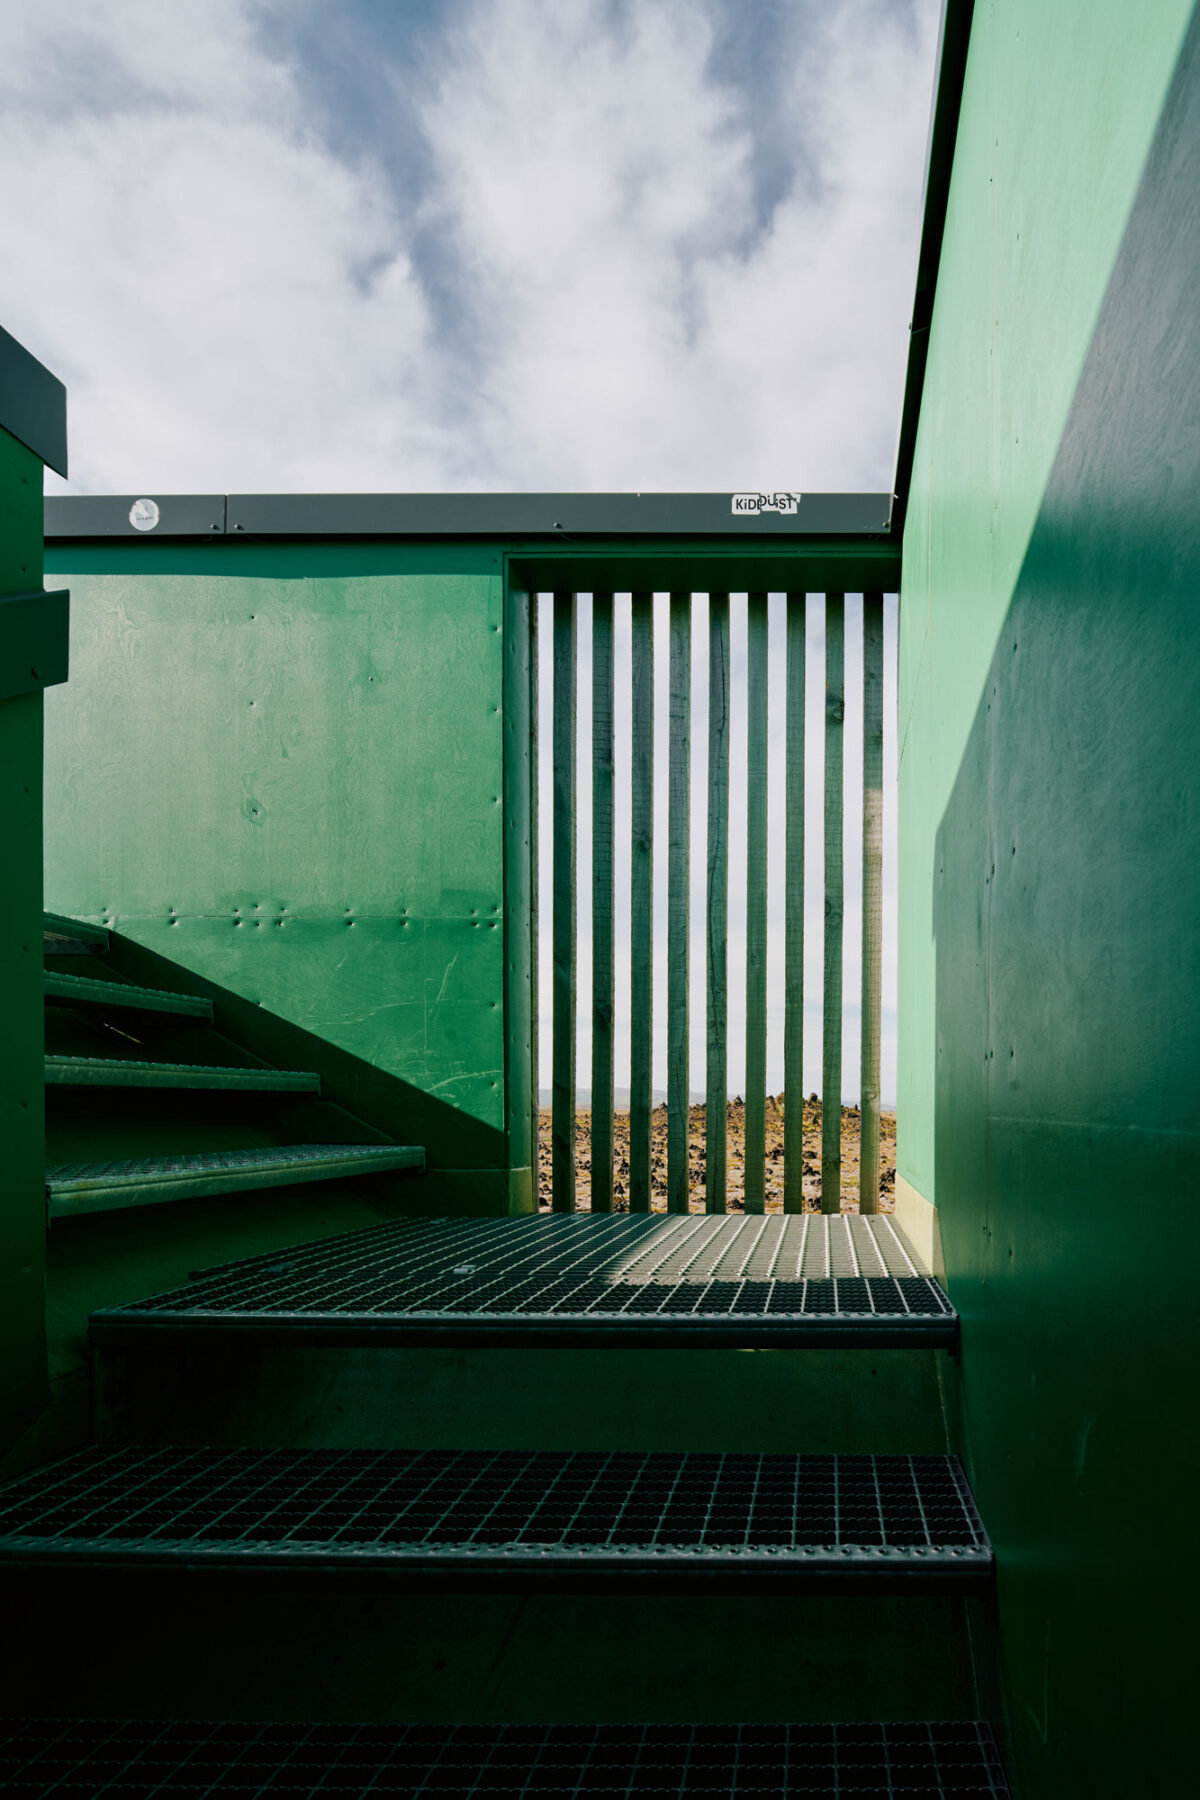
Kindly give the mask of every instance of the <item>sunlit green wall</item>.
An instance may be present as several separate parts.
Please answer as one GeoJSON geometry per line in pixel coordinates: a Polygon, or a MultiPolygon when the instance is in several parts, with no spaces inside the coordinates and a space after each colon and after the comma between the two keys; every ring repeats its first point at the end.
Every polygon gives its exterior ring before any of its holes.
{"type": "Polygon", "coordinates": [[[503,576],[497,547],[300,543],[181,545],[134,542],[51,547],[48,563],[72,583],[72,682],[47,704],[46,899],[51,909],[88,918],[113,918],[120,931],[499,1130],[504,1123],[503,888],[503,576]]]}
{"type": "Polygon", "coordinates": [[[1126,0],[1005,0],[1001,6],[978,0],[968,61],[904,543],[899,686],[902,832],[898,1167],[923,1196],[934,1201],[934,946],[930,910],[934,844],[1022,565],[1193,1],[1159,0],[1134,22],[1126,0]]]}
{"type": "Polygon", "coordinates": [[[938,1207],[950,1291],[964,1318],[960,1430],[999,1563],[999,1618],[1016,1767],[1030,1796],[1185,1792],[1192,1585],[1175,1553],[1191,1536],[1195,1486],[1196,1331],[1192,1273],[1200,1247],[1194,1204],[1200,1082],[1195,670],[1200,664],[1200,330],[1200,32],[1188,0],[1134,10],[1113,0],[976,5],[905,539],[901,620],[901,926],[899,1174],[938,1207]]]}

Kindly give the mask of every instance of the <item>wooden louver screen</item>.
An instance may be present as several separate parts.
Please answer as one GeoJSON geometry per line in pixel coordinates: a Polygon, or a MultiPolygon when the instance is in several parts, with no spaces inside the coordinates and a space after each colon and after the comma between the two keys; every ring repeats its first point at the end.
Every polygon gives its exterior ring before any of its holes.
{"type": "MultiPolygon", "coordinates": [[[[689,1211],[689,977],[691,934],[692,595],[669,595],[666,851],[667,945],[665,995],[653,989],[654,749],[654,595],[642,590],[631,595],[629,726],[631,739],[629,1208],[645,1212],[652,1208],[652,1052],[655,1006],[666,1006],[666,1205],[671,1212],[689,1211]]],[[[552,1192],[555,1211],[576,1209],[576,1059],[577,607],[574,593],[555,592],[549,609],[553,631],[552,756],[552,1192]]],[[[614,1043],[618,1004],[615,947],[615,607],[611,591],[592,598],[591,679],[591,1207],[606,1212],[614,1205],[614,1043]]],[[[708,596],[707,871],[705,917],[705,1208],[719,1214],[727,1208],[728,949],[731,685],[729,593],[708,596]]],[[[745,1212],[763,1213],[766,1205],[768,854],[768,596],[751,591],[746,605],[746,788],[733,799],[746,818],[745,904],[745,1212]]],[[[805,744],[806,595],[786,595],[783,1056],[784,1088],[783,1211],[803,1211],[805,744]]],[[[863,761],[860,1207],[865,1213],[879,1210],[883,768],[883,595],[863,596],[863,761]]],[[[822,1074],[822,1208],[829,1214],[841,1209],[841,1163],[845,595],[825,595],[824,985],[822,1074]]]]}

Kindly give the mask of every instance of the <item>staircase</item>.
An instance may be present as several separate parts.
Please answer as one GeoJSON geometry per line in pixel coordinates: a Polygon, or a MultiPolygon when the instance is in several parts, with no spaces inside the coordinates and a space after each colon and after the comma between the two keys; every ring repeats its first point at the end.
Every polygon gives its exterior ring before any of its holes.
{"type": "Polygon", "coordinates": [[[75,1270],[103,1254],[103,1227],[135,1208],[116,1243],[121,1267],[92,1285],[89,1333],[94,1412],[89,1441],[0,1490],[0,1582],[22,1657],[5,1671],[11,1710],[0,1770],[13,1793],[339,1792],[525,1795],[748,1793],[1007,1794],[990,1725],[996,1704],[987,1660],[993,1553],[943,1422],[960,1326],[945,1295],[888,1217],[544,1214],[512,1219],[322,1217],[320,1233],[280,1229],[276,1241],[204,1261],[158,1256],[170,1279],[133,1288],[129,1247],[139,1222],[179,1221],[185,1245],[234,1240],[256,1209],[300,1206],[310,1183],[358,1204],[377,1173],[421,1167],[419,1148],[338,1140],[311,1072],[265,1068],[216,1031],[204,1000],[126,984],[104,972],[105,932],[48,917],[46,990],[50,1241],[82,1233],[75,1270]]]}
{"type": "Polygon", "coordinates": [[[64,956],[106,957],[109,931],[47,913],[44,918],[46,1033],[45,1079],[48,1090],[48,1145],[67,1147],[84,1139],[94,1146],[109,1138],[117,1149],[143,1137],[158,1153],[85,1162],[59,1162],[50,1149],[46,1177],[50,1223],[73,1216],[391,1171],[422,1168],[422,1150],[387,1144],[269,1142],[281,1132],[290,1139],[286,1119],[201,1100],[202,1113],[187,1102],[155,1101],[139,1105],[135,1095],[152,1091],[157,1096],[274,1095],[320,1097],[320,1078],[312,1072],[269,1068],[215,1033],[211,1001],[193,996],[146,988],[108,976],[74,974],[56,966],[64,956]],[[176,1151],[176,1142],[196,1143],[214,1138],[220,1148],[176,1151]],[[121,1106],[114,1092],[134,1097],[121,1106]],[[91,1091],[104,1090],[97,1104],[91,1091]]]}

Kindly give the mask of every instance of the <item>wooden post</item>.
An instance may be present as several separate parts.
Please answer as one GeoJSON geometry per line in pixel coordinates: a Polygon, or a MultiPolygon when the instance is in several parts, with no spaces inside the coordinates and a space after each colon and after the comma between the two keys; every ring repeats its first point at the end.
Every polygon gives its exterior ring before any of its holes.
{"type": "Polygon", "coordinates": [[[575,1210],[576,1020],[575,958],[576,919],[576,848],[575,825],[576,766],[576,602],[574,593],[554,593],[553,744],[553,943],[552,1204],[555,1211],[575,1210]]]}
{"type": "Polygon", "coordinates": [[[822,1213],[840,1213],[843,907],[844,594],[826,595],[825,767],[824,822],[825,882],[822,1117],[822,1213]]]}
{"type": "Polygon", "coordinates": [[[729,595],[710,593],[708,800],[707,1006],[706,1011],[706,1212],[726,1212],[727,1034],[727,931],[729,699],[729,595]]]}
{"type": "Polygon", "coordinates": [[[768,605],[766,592],[749,593],[747,607],[747,718],[746,1012],[744,1124],[744,1208],[747,1213],[765,1213],[766,1005],[767,909],[768,605]]]}
{"type": "Polygon", "coordinates": [[[668,925],[667,1166],[668,1211],[683,1214],[691,1209],[688,1152],[689,1124],[690,803],[690,720],[691,594],[673,592],[670,599],[670,710],[668,820],[668,925]]]}
{"type": "Polygon", "coordinates": [[[614,787],[613,597],[610,592],[593,594],[592,811],[592,848],[593,870],[592,921],[591,1210],[611,1212],[613,1195],[614,939],[613,809],[614,787]]]}
{"type": "Polygon", "coordinates": [[[880,1158],[880,1093],[883,809],[883,595],[879,593],[863,596],[863,654],[864,676],[863,735],[863,839],[862,924],[860,1212],[877,1213],[879,1202],[880,1158]]]}
{"type": "Polygon", "coordinates": [[[630,1212],[649,1212],[651,1206],[652,1010],[653,737],[653,595],[648,592],[634,592],[631,604],[632,646],[631,1038],[629,1201],[630,1212]]]}
{"type": "Polygon", "coordinates": [[[539,1012],[540,1008],[539,857],[540,749],[538,722],[539,698],[539,595],[530,593],[530,868],[529,875],[530,909],[531,1005],[531,1060],[533,1172],[534,1206],[540,1205],[540,1145],[541,1141],[539,1012]]]}
{"type": "Polygon", "coordinates": [[[530,957],[537,939],[531,935],[531,802],[534,798],[530,652],[535,642],[531,627],[532,595],[515,580],[505,587],[503,629],[504,655],[502,695],[504,851],[503,857],[504,981],[504,1117],[508,1143],[509,1211],[525,1211],[530,1200],[537,1207],[537,1153],[536,1108],[530,1085],[533,1078],[533,1013],[537,985],[530,957]]]}
{"type": "Polygon", "coordinates": [[[788,593],[786,614],[785,889],[784,1057],[785,1116],[784,1129],[784,1212],[803,1213],[803,1147],[804,923],[806,595],[788,593]]]}

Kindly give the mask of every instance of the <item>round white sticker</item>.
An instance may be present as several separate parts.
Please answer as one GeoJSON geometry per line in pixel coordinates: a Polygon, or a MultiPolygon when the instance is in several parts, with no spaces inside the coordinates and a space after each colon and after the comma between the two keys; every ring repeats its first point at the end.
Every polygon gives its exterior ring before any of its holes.
{"type": "Polygon", "coordinates": [[[151,531],[159,524],[160,510],[156,502],[149,498],[139,498],[132,504],[129,514],[130,523],[137,531],[151,531]]]}

